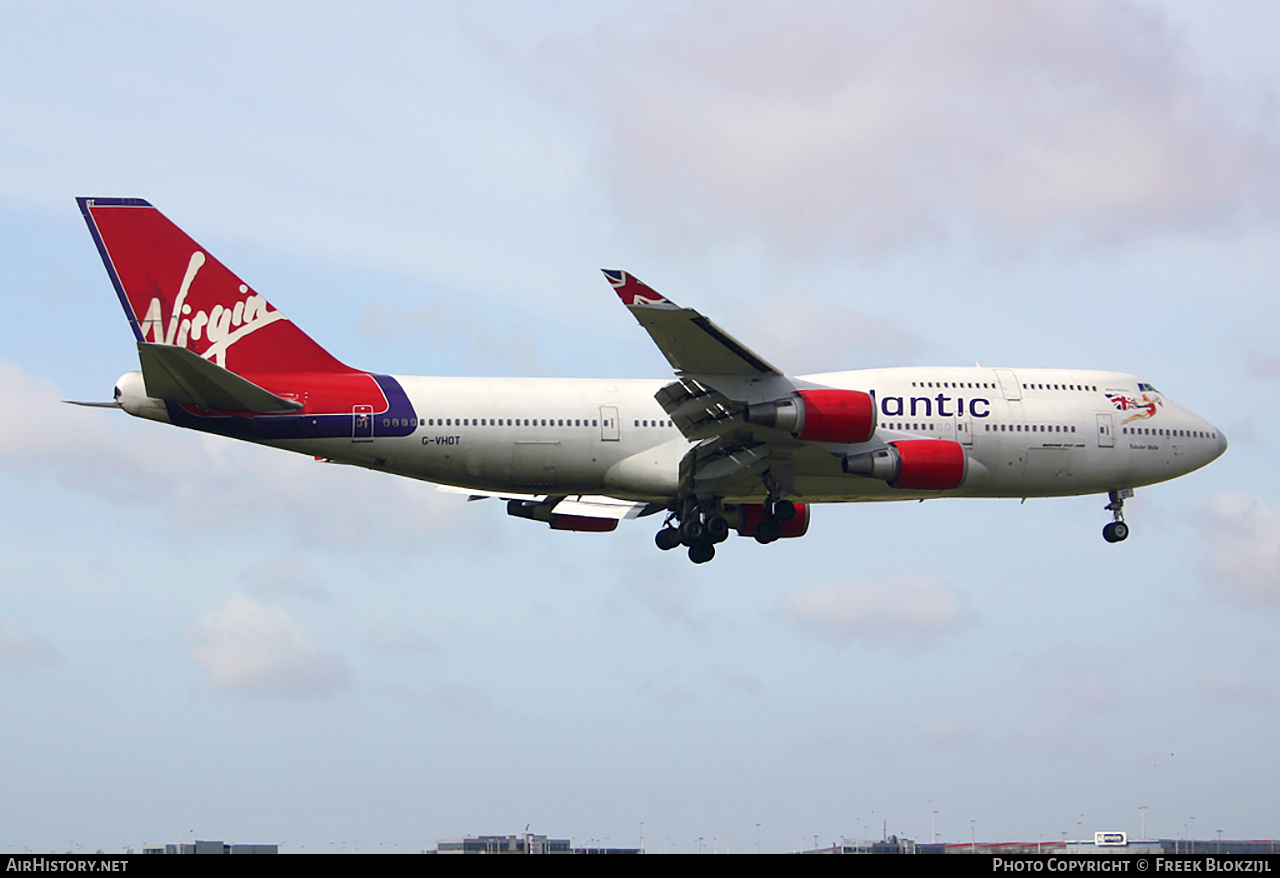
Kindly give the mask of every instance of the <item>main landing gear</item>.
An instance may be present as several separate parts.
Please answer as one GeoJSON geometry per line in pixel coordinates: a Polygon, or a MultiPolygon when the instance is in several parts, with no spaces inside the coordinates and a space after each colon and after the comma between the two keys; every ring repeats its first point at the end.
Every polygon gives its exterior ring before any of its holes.
{"type": "Polygon", "coordinates": [[[796,511],[795,505],[790,501],[785,499],[776,501],[771,500],[765,504],[765,514],[763,520],[756,527],[754,537],[760,544],[768,544],[775,541],[781,537],[782,524],[794,518],[796,511]]]}
{"type": "Polygon", "coordinates": [[[1112,512],[1114,520],[1103,528],[1103,537],[1109,543],[1115,543],[1125,540],[1129,534],[1129,526],[1125,523],[1123,513],[1124,501],[1133,497],[1133,489],[1117,489],[1109,492],[1109,502],[1105,509],[1112,512]]]}
{"type": "Polygon", "coordinates": [[[667,551],[682,545],[687,546],[689,559],[696,564],[702,564],[714,559],[716,545],[728,538],[730,530],[729,522],[716,512],[705,513],[694,504],[690,502],[681,514],[670,513],[663,528],[655,535],[655,543],[660,550],[667,551]]]}
{"type": "Polygon", "coordinates": [[[797,516],[797,507],[790,500],[777,500],[770,497],[764,504],[756,505],[749,513],[744,506],[733,509],[727,519],[724,512],[715,501],[686,500],[679,509],[669,512],[663,526],[655,535],[655,543],[660,550],[668,551],[682,545],[687,547],[690,560],[697,565],[711,561],[715,554],[715,545],[727,539],[732,528],[737,527],[743,534],[752,534],[761,545],[771,543],[782,537],[784,524],[797,516]],[[751,516],[760,514],[764,513],[757,519],[751,516]]]}

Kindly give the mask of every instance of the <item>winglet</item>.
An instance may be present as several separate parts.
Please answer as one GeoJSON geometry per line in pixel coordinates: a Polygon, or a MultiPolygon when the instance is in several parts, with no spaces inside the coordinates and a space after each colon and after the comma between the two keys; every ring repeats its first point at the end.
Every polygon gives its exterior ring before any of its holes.
{"type": "Polygon", "coordinates": [[[679,307],[643,282],[624,271],[603,269],[603,273],[624,304],[629,307],[643,307],[677,309],[679,307]]]}
{"type": "Polygon", "coordinates": [[[636,319],[649,334],[671,366],[680,374],[757,376],[762,374],[783,375],[780,371],[755,354],[696,311],[678,306],[635,277],[621,270],[602,270],[606,278],[636,319]]]}

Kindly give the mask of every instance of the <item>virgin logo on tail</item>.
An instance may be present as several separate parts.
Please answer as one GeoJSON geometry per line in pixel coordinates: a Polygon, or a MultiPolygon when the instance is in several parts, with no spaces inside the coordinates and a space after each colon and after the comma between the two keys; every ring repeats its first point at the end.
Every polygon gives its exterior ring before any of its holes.
{"type": "MultiPolygon", "coordinates": [[[[163,301],[158,297],[152,297],[140,324],[143,339],[159,343],[187,348],[190,343],[207,339],[209,344],[200,355],[225,368],[226,351],[235,343],[267,325],[286,318],[281,312],[273,309],[263,297],[253,293],[229,307],[216,303],[210,311],[192,309],[186,300],[199,271],[206,261],[205,252],[198,250],[192,253],[166,326],[163,301]]],[[[242,297],[251,291],[242,282],[237,288],[242,297]]]]}
{"type": "Polygon", "coordinates": [[[143,199],[85,197],[77,200],[139,342],[171,345],[187,349],[218,366],[237,373],[349,373],[356,372],[332,356],[219,261],[209,250],[192,239],[143,199]]]}

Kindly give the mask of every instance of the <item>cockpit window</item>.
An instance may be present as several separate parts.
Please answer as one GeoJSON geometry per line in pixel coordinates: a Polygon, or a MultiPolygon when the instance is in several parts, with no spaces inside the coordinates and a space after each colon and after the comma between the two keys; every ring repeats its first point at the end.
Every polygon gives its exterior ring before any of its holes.
{"type": "Polygon", "coordinates": [[[1141,392],[1150,392],[1155,393],[1159,392],[1151,384],[1147,383],[1139,382],[1138,385],[1138,390],[1141,392]]]}

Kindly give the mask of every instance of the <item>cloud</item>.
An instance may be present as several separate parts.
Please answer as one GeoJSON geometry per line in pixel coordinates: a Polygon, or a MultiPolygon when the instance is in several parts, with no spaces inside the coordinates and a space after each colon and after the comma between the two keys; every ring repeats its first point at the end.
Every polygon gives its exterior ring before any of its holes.
{"type": "Polygon", "coordinates": [[[457,713],[474,716],[478,716],[488,713],[491,709],[491,703],[487,694],[480,688],[457,684],[436,686],[431,692],[431,700],[439,707],[457,713]]]}
{"type": "Polygon", "coordinates": [[[1107,244],[1164,230],[1210,227],[1256,209],[1273,212],[1280,192],[1280,153],[1259,125],[1243,124],[1230,116],[1158,10],[1112,0],[1084,0],[1074,3],[920,0],[876,7],[823,4],[743,8],[736,3],[705,6],[627,36],[591,41],[593,83],[612,184],[629,219],[643,222],[664,238],[697,246],[724,235],[796,253],[861,251],[875,254],[970,232],[998,246],[1022,249],[1050,239],[1107,244]],[[636,75],[635,58],[645,57],[645,73],[636,75]]]}
{"type": "Polygon", "coordinates": [[[716,674],[725,690],[730,692],[737,691],[759,701],[764,695],[766,691],[765,687],[758,678],[746,673],[719,669],[716,674]]]}
{"type": "Polygon", "coordinates": [[[55,665],[61,663],[61,656],[51,643],[34,635],[15,619],[9,618],[0,618],[0,667],[15,670],[24,670],[55,665]]]}
{"type": "Polygon", "coordinates": [[[1117,675],[1113,672],[1118,662],[1108,657],[1084,651],[1076,644],[1059,644],[1037,654],[1021,658],[1019,664],[1036,682],[1036,687],[1041,703],[1054,712],[1064,711],[1073,716],[1111,712],[1121,704],[1122,700],[1116,685],[1117,675]]]}
{"type": "MultiPolygon", "coordinates": [[[[0,360],[0,378],[13,406],[27,415],[0,423],[0,468],[18,473],[51,472],[69,487],[111,501],[159,507],[175,536],[190,536],[213,530],[260,531],[281,526],[302,546],[359,551],[375,546],[430,548],[421,537],[438,525],[456,533],[470,512],[456,497],[439,495],[430,484],[344,466],[318,463],[311,458],[148,422],[141,423],[118,411],[63,405],[56,387],[0,360]],[[39,441],[33,441],[30,424],[41,424],[39,441]]],[[[288,585],[287,570],[259,570],[282,587],[288,585]]],[[[305,587],[300,569],[292,584],[305,587]]]]}
{"type": "Polygon", "coordinates": [[[376,626],[369,634],[370,643],[377,652],[390,657],[397,657],[437,653],[439,651],[430,640],[420,634],[390,623],[384,623],[376,626]]]}
{"type": "Polygon", "coordinates": [[[1198,518],[1200,534],[1210,546],[1201,566],[1202,575],[1212,584],[1234,600],[1246,604],[1280,608],[1280,509],[1247,492],[1223,492],[1209,498],[1198,518]]]}
{"type": "Polygon", "coordinates": [[[1019,736],[1036,747],[1047,747],[1080,757],[1094,757],[1101,751],[1106,718],[1133,703],[1132,695],[1121,688],[1128,679],[1114,672],[1122,663],[1115,656],[1084,649],[1079,644],[1063,643],[1049,647],[1038,653],[1015,656],[1010,663],[1029,678],[1032,697],[1023,697],[1019,704],[1027,710],[1019,736]]]}
{"type": "Polygon", "coordinates": [[[672,577],[646,576],[647,570],[633,567],[624,574],[624,586],[629,593],[658,617],[668,621],[681,622],[695,629],[701,628],[704,622],[693,610],[691,600],[695,592],[688,582],[672,577]]]}
{"type": "Polygon", "coordinates": [[[690,707],[701,700],[699,694],[686,688],[671,683],[657,684],[650,681],[645,681],[639,685],[638,692],[660,709],[666,711],[680,711],[690,707]]]}
{"type": "Polygon", "coordinates": [[[1196,679],[1194,684],[1197,691],[1214,700],[1233,704],[1254,706],[1259,705],[1270,705],[1276,702],[1276,694],[1265,685],[1260,685],[1255,677],[1235,677],[1220,673],[1218,674],[1205,674],[1196,679]]]}
{"type": "Polygon", "coordinates": [[[1261,355],[1252,351],[1248,356],[1247,363],[1247,371],[1252,377],[1261,378],[1271,378],[1280,377],[1280,355],[1261,355]]]}
{"type": "Polygon", "coordinates": [[[838,644],[859,641],[878,646],[912,650],[928,648],[945,635],[957,633],[975,624],[976,616],[962,597],[941,581],[927,577],[902,577],[877,587],[850,582],[811,586],[781,601],[781,611],[787,623],[800,632],[838,644]]]}
{"type": "Polygon", "coordinates": [[[788,296],[785,307],[771,306],[749,310],[740,322],[752,328],[744,341],[755,349],[767,352],[766,359],[788,374],[805,373],[875,366],[883,363],[908,361],[922,352],[926,346],[921,337],[902,327],[892,318],[860,312],[836,303],[819,303],[799,295],[788,296]]]}
{"type": "Polygon", "coordinates": [[[187,632],[193,658],[203,667],[214,690],[222,694],[250,698],[276,698],[292,700],[308,700],[332,696],[350,686],[350,672],[338,656],[321,648],[284,607],[265,606],[248,596],[236,592],[221,608],[200,618],[187,632]]]}
{"type": "Polygon", "coordinates": [[[947,719],[935,719],[924,724],[919,733],[921,741],[927,745],[937,747],[951,747],[971,743],[973,736],[973,730],[968,726],[958,721],[947,719]]]}
{"type": "Polygon", "coordinates": [[[384,303],[366,308],[359,317],[359,333],[367,342],[381,346],[391,345],[456,349],[461,368],[488,369],[499,363],[512,374],[537,375],[546,373],[537,340],[528,329],[498,330],[492,323],[440,301],[410,309],[393,303],[384,303]]]}
{"type": "Polygon", "coordinates": [[[323,574],[296,556],[289,556],[258,564],[245,571],[243,578],[248,589],[263,597],[299,597],[315,602],[329,597],[323,574]]]}

